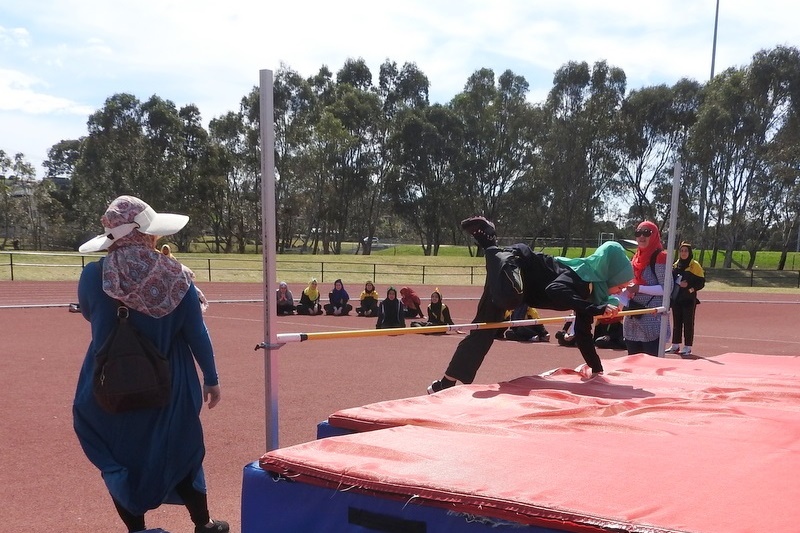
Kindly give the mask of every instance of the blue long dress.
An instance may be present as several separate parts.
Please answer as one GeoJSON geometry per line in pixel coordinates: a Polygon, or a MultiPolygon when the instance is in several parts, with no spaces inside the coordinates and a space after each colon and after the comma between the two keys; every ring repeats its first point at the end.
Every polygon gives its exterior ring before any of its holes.
{"type": "Polygon", "coordinates": [[[204,322],[196,290],[192,284],[178,307],[166,316],[158,319],[131,310],[131,322],[150,339],[169,358],[172,384],[171,401],[166,407],[140,410],[111,415],[98,406],[91,391],[95,354],[115,325],[117,302],[102,291],[102,260],[86,265],[79,281],[78,294],[81,313],[91,324],[92,340],[88,348],[80,373],[73,405],[73,425],[81,445],[89,460],[98,468],[111,495],[131,513],[139,515],[164,503],[183,504],[173,488],[188,475],[192,475],[194,488],[205,493],[205,481],[202,465],[205,452],[200,416],[202,405],[202,389],[195,366],[195,359],[200,368],[206,385],[218,385],[218,379],[211,340],[204,322]]]}

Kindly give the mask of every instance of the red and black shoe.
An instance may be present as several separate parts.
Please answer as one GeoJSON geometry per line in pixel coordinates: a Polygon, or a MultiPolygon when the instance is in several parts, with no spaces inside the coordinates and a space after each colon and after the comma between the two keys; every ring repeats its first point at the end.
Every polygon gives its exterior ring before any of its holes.
{"type": "Polygon", "coordinates": [[[474,216],[461,221],[461,228],[472,236],[480,247],[487,248],[497,245],[497,239],[494,224],[482,216],[474,216]]]}

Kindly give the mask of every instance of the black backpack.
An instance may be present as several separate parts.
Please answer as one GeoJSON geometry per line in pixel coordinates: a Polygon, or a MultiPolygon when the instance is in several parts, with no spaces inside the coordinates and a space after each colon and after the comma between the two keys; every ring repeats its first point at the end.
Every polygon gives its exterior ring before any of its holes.
{"type": "Polygon", "coordinates": [[[97,402],[108,413],[119,413],[139,409],[164,407],[169,403],[171,388],[170,366],[167,358],[156,348],[154,344],[129,323],[129,309],[119,302],[117,313],[117,325],[96,354],[93,381],[93,391],[97,402]]]}
{"type": "Polygon", "coordinates": [[[487,254],[486,261],[487,278],[489,293],[494,305],[504,310],[513,310],[523,303],[524,291],[519,259],[512,249],[504,249],[487,254]]]}

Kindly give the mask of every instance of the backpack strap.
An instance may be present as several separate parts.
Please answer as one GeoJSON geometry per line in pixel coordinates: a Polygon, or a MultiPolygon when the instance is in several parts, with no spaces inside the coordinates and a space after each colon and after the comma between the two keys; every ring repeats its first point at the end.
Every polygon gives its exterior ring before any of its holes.
{"type": "Polygon", "coordinates": [[[651,255],[649,263],[649,266],[655,278],[658,279],[658,277],[655,268],[658,256],[663,250],[664,249],[659,249],[655,251],[651,254],[651,255]]]}

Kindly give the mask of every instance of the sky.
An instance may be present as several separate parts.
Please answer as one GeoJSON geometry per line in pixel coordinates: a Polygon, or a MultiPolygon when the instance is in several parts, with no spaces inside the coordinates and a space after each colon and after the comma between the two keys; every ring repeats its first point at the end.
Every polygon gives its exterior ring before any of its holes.
{"type": "MultiPolygon", "coordinates": [[[[143,102],[155,94],[180,106],[196,104],[205,122],[239,108],[240,99],[259,83],[259,71],[289,68],[308,78],[325,65],[335,74],[348,58],[363,58],[375,77],[386,59],[398,64],[413,63],[430,79],[430,103],[445,103],[462,90],[469,76],[481,68],[492,68],[497,76],[509,69],[529,82],[531,103],[542,103],[552,85],[553,73],[569,61],[605,62],[625,70],[629,90],[660,84],[672,85],[683,77],[705,82],[710,78],[716,0],[483,0],[326,1],[278,2],[187,0],[25,0],[0,4],[0,149],[10,156],[21,152],[42,178],[48,149],[59,141],[87,135],[86,119],[116,93],[130,93],[143,102]]],[[[748,65],[756,52],[782,45],[800,47],[800,3],[796,0],[720,0],[715,72],[748,65]]]]}

